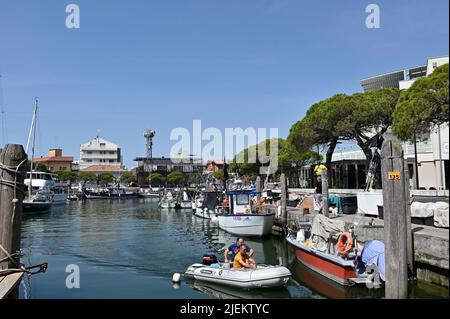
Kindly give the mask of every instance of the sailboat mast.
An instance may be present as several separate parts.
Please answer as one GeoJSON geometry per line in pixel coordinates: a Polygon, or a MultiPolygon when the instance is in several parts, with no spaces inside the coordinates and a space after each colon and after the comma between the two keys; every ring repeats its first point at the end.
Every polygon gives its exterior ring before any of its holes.
{"type": "MultiPolygon", "coordinates": [[[[35,149],[36,126],[37,117],[38,105],[38,98],[35,98],[35,107],[32,120],[32,125],[30,130],[29,139],[30,139],[31,134],[33,135],[32,146],[32,153],[30,161],[31,165],[30,164],[30,169],[29,190],[29,199],[31,200],[32,189],[33,169],[33,161],[35,149]]],[[[27,147],[27,153],[28,151],[28,145],[29,141],[28,140],[27,147]]]]}

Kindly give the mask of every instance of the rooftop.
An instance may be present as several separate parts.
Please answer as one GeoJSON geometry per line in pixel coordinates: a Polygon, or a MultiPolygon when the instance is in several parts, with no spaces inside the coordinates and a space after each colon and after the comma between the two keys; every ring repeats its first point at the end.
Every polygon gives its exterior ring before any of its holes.
{"type": "Polygon", "coordinates": [[[64,157],[47,157],[33,158],[33,161],[36,162],[73,162],[74,157],[66,156],[64,157]]]}
{"type": "Polygon", "coordinates": [[[110,165],[92,165],[88,167],[80,170],[82,172],[92,172],[97,173],[101,172],[120,173],[127,171],[119,167],[110,165]]]}

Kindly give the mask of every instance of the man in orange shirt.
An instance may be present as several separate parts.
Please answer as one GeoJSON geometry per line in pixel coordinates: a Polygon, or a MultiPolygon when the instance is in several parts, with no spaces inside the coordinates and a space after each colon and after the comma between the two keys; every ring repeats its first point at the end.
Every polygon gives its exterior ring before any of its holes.
{"type": "Polygon", "coordinates": [[[240,246],[239,251],[236,255],[234,259],[233,266],[233,268],[239,269],[240,268],[247,268],[256,269],[256,262],[251,258],[249,256],[246,252],[247,248],[245,244],[244,244],[240,246]]]}

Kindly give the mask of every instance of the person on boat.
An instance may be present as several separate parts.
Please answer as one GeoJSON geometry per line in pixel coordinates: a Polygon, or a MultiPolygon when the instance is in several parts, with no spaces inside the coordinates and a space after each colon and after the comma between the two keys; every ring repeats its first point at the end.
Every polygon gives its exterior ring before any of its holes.
{"type": "Polygon", "coordinates": [[[314,174],[317,176],[321,176],[323,171],[327,169],[325,165],[323,163],[319,163],[315,166],[314,170],[314,174]]]}
{"type": "Polygon", "coordinates": [[[244,268],[256,269],[256,262],[251,258],[247,252],[247,245],[243,244],[239,247],[239,251],[236,255],[233,262],[233,268],[237,269],[244,268]]]}
{"type": "Polygon", "coordinates": [[[246,246],[246,250],[248,253],[249,257],[253,257],[254,251],[252,248],[245,244],[245,240],[243,238],[239,237],[236,239],[236,243],[235,243],[231,245],[225,250],[224,255],[225,259],[225,263],[232,262],[234,262],[235,257],[239,252],[239,248],[242,244],[246,246]]]}

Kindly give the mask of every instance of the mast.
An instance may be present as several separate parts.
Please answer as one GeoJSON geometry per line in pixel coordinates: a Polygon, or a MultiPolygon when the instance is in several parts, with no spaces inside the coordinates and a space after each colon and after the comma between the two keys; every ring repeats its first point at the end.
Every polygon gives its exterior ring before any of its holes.
{"type": "Polygon", "coordinates": [[[30,129],[29,136],[27,144],[27,154],[31,135],[32,135],[32,153],[30,163],[31,161],[30,170],[29,186],[28,190],[29,200],[31,201],[32,188],[32,184],[33,174],[32,176],[33,170],[33,160],[35,148],[36,127],[37,114],[38,108],[38,98],[35,98],[35,106],[32,119],[32,124],[30,129]]]}

